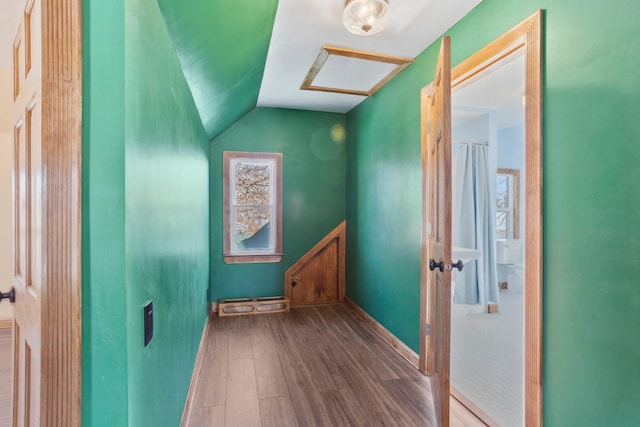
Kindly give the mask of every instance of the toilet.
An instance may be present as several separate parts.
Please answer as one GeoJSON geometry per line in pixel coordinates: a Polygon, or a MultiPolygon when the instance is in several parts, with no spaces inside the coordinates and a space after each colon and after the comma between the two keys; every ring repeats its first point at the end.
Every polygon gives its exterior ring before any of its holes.
{"type": "Polygon", "coordinates": [[[498,275],[498,279],[501,291],[507,290],[511,293],[519,295],[523,295],[524,285],[524,271],[523,248],[523,241],[520,239],[501,239],[496,241],[496,259],[498,275]]]}

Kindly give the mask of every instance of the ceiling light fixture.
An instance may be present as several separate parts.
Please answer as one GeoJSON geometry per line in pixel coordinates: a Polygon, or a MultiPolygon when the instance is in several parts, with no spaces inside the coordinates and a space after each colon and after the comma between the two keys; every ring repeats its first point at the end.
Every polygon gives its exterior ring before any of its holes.
{"type": "Polygon", "coordinates": [[[370,35],[375,34],[383,30],[387,25],[389,21],[389,9],[388,0],[346,0],[343,15],[343,22],[347,30],[356,35],[370,35]]]}

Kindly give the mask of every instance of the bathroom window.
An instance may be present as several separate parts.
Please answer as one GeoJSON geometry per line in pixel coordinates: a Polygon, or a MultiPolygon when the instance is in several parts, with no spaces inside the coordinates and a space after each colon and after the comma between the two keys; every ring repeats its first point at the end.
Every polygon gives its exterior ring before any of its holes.
{"type": "Polygon", "coordinates": [[[228,263],[240,263],[279,262],[282,257],[281,218],[281,154],[276,153],[223,152],[224,191],[224,261],[228,263]]]}
{"type": "Polygon", "coordinates": [[[519,217],[520,195],[520,171],[516,169],[498,169],[497,178],[497,199],[496,222],[497,239],[504,239],[519,238],[519,232],[520,222],[519,217]]]}

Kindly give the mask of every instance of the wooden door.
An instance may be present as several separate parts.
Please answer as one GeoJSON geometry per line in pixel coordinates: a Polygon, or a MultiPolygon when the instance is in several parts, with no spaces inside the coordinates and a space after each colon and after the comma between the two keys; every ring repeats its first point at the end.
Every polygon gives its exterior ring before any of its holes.
{"type": "Polygon", "coordinates": [[[285,272],[285,297],[289,298],[291,306],[319,304],[340,302],[344,300],[345,251],[346,223],[343,221],[294,264],[285,272]]]}
{"type": "Polygon", "coordinates": [[[337,302],[339,298],[338,279],[338,240],[334,239],[320,251],[307,263],[298,270],[293,273],[291,280],[292,287],[290,303],[295,306],[300,305],[317,304],[337,302]]]}
{"type": "Polygon", "coordinates": [[[423,90],[421,96],[423,185],[423,219],[424,225],[421,265],[421,335],[420,369],[433,378],[432,386],[436,413],[440,425],[445,427],[449,426],[450,324],[451,298],[451,146],[451,90],[450,37],[443,37],[433,82],[423,90]]]}
{"type": "Polygon", "coordinates": [[[14,264],[13,286],[15,290],[13,337],[13,426],[40,426],[41,339],[41,300],[43,280],[42,191],[42,132],[41,120],[42,102],[40,1],[26,0],[14,20],[15,25],[13,48],[13,98],[12,117],[14,125],[13,136],[13,242],[14,264]]]}
{"type": "Polygon", "coordinates": [[[14,269],[12,284],[15,294],[13,333],[13,351],[14,401],[12,415],[14,426],[75,426],[81,423],[82,340],[81,335],[81,186],[82,108],[82,0],[16,0],[12,4],[11,50],[13,90],[7,95],[11,101],[10,115],[13,125],[13,169],[12,190],[14,269]]]}

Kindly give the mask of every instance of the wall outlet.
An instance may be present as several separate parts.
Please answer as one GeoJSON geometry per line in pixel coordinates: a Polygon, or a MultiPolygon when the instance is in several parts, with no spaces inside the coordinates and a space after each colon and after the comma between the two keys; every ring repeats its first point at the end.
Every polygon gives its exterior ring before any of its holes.
{"type": "Polygon", "coordinates": [[[153,337],[153,305],[152,301],[150,301],[144,305],[143,309],[144,323],[144,346],[146,347],[149,343],[153,337]]]}

